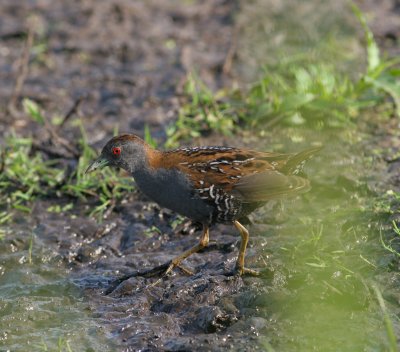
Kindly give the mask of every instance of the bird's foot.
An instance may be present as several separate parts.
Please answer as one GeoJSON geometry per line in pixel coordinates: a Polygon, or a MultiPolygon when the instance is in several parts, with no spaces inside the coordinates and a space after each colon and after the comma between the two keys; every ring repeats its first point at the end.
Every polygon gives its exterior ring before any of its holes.
{"type": "Polygon", "coordinates": [[[175,267],[177,267],[187,275],[190,276],[194,275],[195,273],[189,269],[184,266],[180,264],[175,267]]]}
{"type": "Polygon", "coordinates": [[[160,276],[159,280],[148,286],[152,287],[155,286],[162,281],[162,279],[172,272],[174,268],[178,268],[188,275],[194,275],[194,273],[190,270],[185,267],[179,262],[172,260],[160,265],[153,268],[142,271],[137,271],[126,275],[118,279],[114,280],[104,292],[107,295],[111,293],[123,282],[128,280],[133,277],[139,277],[150,278],[160,276]]]}
{"type": "Polygon", "coordinates": [[[164,272],[164,273],[161,274],[160,278],[153,283],[149,285],[149,287],[153,287],[158,285],[163,279],[164,278],[170,274],[175,268],[178,268],[186,274],[190,276],[190,275],[194,275],[194,272],[185,267],[178,261],[173,259],[173,260],[170,261],[168,266],[164,272]]]}
{"type": "Polygon", "coordinates": [[[253,276],[259,276],[260,274],[260,272],[256,270],[248,268],[242,267],[236,267],[235,270],[236,274],[238,274],[240,276],[246,275],[253,276]]]}

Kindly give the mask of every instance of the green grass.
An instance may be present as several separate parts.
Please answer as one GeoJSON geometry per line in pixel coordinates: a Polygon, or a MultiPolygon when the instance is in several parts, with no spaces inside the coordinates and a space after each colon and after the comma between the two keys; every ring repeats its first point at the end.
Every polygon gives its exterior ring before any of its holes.
{"type": "Polygon", "coordinates": [[[198,137],[211,132],[215,132],[220,134],[231,135],[236,131],[236,126],[240,121],[239,111],[241,106],[235,104],[231,99],[232,92],[222,90],[215,93],[210,90],[200,79],[196,74],[190,73],[187,77],[184,89],[185,96],[187,103],[182,105],[179,111],[177,120],[166,129],[167,139],[165,147],[174,147],[178,146],[180,140],[198,137]]]}
{"type": "MultiPolygon", "coordinates": [[[[5,147],[0,150],[2,170],[0,177],[0,204],[4,205],[0,211],[0,225],[5,224],[13,218],[10,212],[13,209],[29,213],[31,213],[34,199],[59,199],[65,197],[69,199],[77,199],[84,202],[94,198],[98,202],[90,214],[99,218],[111,203],[120,200],[128,192],[134,189],[131,177],[123,177],[115,170],[107,168],[101,172],[86,175],[85,171],[88,165],[96,156],[96,152],[88,145],[85,131],[80,123],[81,133],[79,148],[81,154],[74,169],[68,171],[65,161],[59,158],[49,158],[38,151],[34,147],[32,138],[19,136],[12,132],[6,139],[5,147]]],[[[38,104],[25,100],[24,104],[31,118],[38,123],[45,123],[38,104]]],[[[73,201],[63,206],[55,205],[48,208],[48,212],[65,212],[73,209],[73,201]]]]}
{"type": "MultiPolygon", "coordinates": [[[[57,343],[57,350],[55,351],[62,352],[71,352],[73,351],[70,345],[68,340],[64,337],[59,337],[57,343]]],[[[41,346],[42,351],[49,351],[49,348],[43,339],[42,337],[42,341],[41,346]]]]}
{"type": "Polygon", "coordinates": [[[34,240],[34,236],[35,236],[33,231],[32,231],[29,243],[28,252],[28,263],[31,264],[32,264],[33,260],[32,259],[33,248],[34,240]]]}
{"type": "Polygon", "coordinates": [[[391,234],[391,238],[390,239],[384,238],[383,232],[381,228],[380,233],[380,237],[381,245],[388,251],[398,258],[400,258],[400,253],[398,249],[395,249],[400,247],[399,245],[400,235],[400,230],[398,226],[395,221],[392,221],[393,230],[393,234],[391,234]]]}

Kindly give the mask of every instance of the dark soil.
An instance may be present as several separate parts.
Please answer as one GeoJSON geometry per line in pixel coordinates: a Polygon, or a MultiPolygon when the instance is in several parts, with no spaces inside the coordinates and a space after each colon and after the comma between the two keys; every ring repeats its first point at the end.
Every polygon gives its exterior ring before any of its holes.
{"type": "MultiPolygon", "coordinates": [[[[189,4],[178,1],[161,2],[156,0],[143,2],[139,1],[31,1],[24,4],[6,0],[1,3],[0,37],[2,42],[0,104],[6,107],[12,93],[24,39],[29,27],[36,35],[30,61],[29,73],[20,95],[38,101],[49,115],[64,114],[80,96],[85,96],[80,111],[92,142],[103,142],[106,137],[111,136],[114,128],[118,127],[120,131],[126,131],[142,133],[144,124],[148,124],[156,137],[162,137],[166,124],[175,119],[180,88],[187,72],[196,70],[211,87],[221,86],[223,79],[222,70],[232,39],[232,17],[236,2],[224,1],[200,1],[189,4]]],[[[18,129],[28,123],[23,119],[9,121],[18,129]]],[[[9,124],[1,124],[1,135],[10,128],[9,124]]]]}
{"type": "Polygon", "coordinates": [[[400,0],[383,0],[379,1],[369,0],[358,0],[356,2],[368,16],[368,22],[374,34],[382,49],[389,52],[391,56],[398,56],[400,53],[400,48],[399,44],[400,38],[400,0]]]}

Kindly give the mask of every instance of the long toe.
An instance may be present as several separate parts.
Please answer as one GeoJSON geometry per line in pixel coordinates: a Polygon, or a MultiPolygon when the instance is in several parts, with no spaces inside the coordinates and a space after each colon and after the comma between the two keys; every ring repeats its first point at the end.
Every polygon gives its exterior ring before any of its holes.
{"type": "Polygon", "coordinates": [[[161,277],[153,283],[149,285],[149,287],[153,287],[158,285],[163,279],[165,277],[169,275],[177,265],[177,264],[172,261],[171,261],[169,265],[165,271],[166,272],[162,273],[161,277]]]}
{"type": "Polygon", "coordinates": [[[236,268],[236,273],[241,276],[245,275],[254,276],[259,276],[260,274],[260,272],[256,270],[248,268],[242,267],[244,268],[236,268]]]}
{"type": "Polygon", "coordinates": [[[181,264],[180,264],[176,266],[178,268],[187,275],[191,276],[194,275],[194,272],[181,264]]]}

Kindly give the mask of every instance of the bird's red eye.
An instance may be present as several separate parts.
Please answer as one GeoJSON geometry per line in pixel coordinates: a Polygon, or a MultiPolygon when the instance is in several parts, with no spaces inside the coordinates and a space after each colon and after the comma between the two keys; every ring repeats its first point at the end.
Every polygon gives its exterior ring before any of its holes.
{"type": "Polygon", "coordinates": [[[119,156],[121,153],[121,148],[119,147],[114,147],[112,148],[112,152],[115,156],[119,156]]]}

